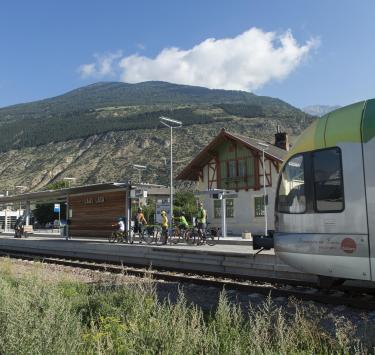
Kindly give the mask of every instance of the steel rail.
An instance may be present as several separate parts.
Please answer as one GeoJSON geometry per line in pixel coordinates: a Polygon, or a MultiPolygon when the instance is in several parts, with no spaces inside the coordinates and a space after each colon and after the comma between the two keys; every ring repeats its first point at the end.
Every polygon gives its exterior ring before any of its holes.
{"type": "Polygon", "coordinates": [[[206,275],[194,273],[165,271],[148,269],[140,267],[131,267],[123,265],[118,265],[110,263],[102,263],[95,261],[84,260],[77,258],[51,257],[38,254],[28,254],[17,252],[0,251],[0,255],[23,260],[37,260],[45,263],[78,268],[120,274],[136,276],[141,278],[148,277],[156,280],[201,285],[209,287],[224,288],[228,290],[235,290],[245,292],[263,294],[261,295],[276,297],[293,297],[305,301],[312,301],[325,304],[338,305],[344,305],[355,308],[367,310],[375,310],[375,290],[352,287],[339,287],[333,290],[323,290],[305,285],[301,286],[294,283],[291,285],[290,280],[281,282],[279,279],[267,280],[273,284],[265,283],[260,284],[258,280],[240,280],[237,278],[233,279],[226,276],[224,278],[220,275],[206,275]],[[339,290],[341,295],[336,295],[339,290]]]}

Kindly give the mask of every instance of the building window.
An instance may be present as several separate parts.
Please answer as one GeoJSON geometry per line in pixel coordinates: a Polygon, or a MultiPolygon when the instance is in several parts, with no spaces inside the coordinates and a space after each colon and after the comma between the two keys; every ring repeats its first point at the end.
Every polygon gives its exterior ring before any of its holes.
{"type": "MultiPolygon", "coordinates": [[[[226,217],[229,218],[234,218],[234,199],[226,199],[226,217]]],[[[214,218],[218,219],[221,218],[221,200],[214,200],[214,218]]]]}
{"type": "Polygon", "coordinates": [[[282,172],[278,193],[278,211],[286,213],[304,213],[306,209],[305,187],[304,166],[304,160],[303,155],[297,155],[290,159],[285,165],[282,172]]]}
{"type": "Polygon", "coordinates": [[[263,217],[264,215],[264,196],[260,196],[262,197],[255,197],[254,199],[254,203],[255,217],[263,217]]]}
{"type": "Polygon", "coordinates": [[[238,159],[238,177],[245,177],[246,175],[246,161],[244,159],[240,159],[239,161],[238,159]]]}
{"type": "Polygon", "coordinates": [[[229,218],[234,218],[234,199],[226,199],[226,217],[229,218]]]}
{"type": "Polygon", "coordinates": [[[340,149],[336,148],[328,149],[317,151],[313,153],[313,168],[315,200],[315,204],[317,212],[325,212],[342,211],[344,208],[343,185],[341,159],[340,149]]]}
{"type": "Polygon", "coordinates": [[[214,200],[214,218],[219,219],[217,218],[221,218],[221,200],[214,200]]]}
{"type": "Polygon", "coordinates": [[[235,160],[232,160],[228,161],[228,166],[227,177],[233,178],[231,177],[236,177],[236,164],[235,160]]]}

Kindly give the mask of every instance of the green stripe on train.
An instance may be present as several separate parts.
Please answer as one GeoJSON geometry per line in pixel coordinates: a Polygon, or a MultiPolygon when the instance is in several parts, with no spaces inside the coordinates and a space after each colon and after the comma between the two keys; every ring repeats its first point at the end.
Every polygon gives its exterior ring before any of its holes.
{"type": "Polygon", "coordinates": [[[366,102],[364,116],[362,127],[363,138],[363,142],[366,143],[372,139],[375,135],[375,99],[371,99],[366,102]]]}

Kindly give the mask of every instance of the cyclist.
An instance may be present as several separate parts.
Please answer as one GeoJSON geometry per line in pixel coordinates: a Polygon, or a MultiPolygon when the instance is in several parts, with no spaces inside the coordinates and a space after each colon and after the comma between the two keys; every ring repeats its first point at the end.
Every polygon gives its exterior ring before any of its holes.
{"type": "Polygon", "coordinates": [[[141,207],[139,207],[135,216],[134,221],[134,233],[138,233],[140,238],[140,243],[142,242],[141,237],[141,236],[143,233],[144,225],[147,225],[147,222],[144,216],[144,215],[143,211],[141,207]]]}
{"type": "Polygon", "coordinates": [[[179,233],[183,233],[183,237],[185,235],[187,228],[188,230],[189,225],[185,217],[185,213],[182,211],[179,216],[173,218],[178,222],[178,224],[177,228],[178,228],[179,233]]]}
{"type": "Polygon", "coordinates": [[[163,243],[161,244],[167,244],[168,236],[168,218],[166,213],[163,209],[163,211],[161,211],[161,216],[162,220],[161,221],[162,233],[163,243]]]}
{"type": "Polygon", "coordinates": [[[199,202],[198,207],[197,219],[197,223],[198,233],[203,243],[204,242],[205,242],[206,229],[207,217],[207,212],[203,207],[203,203],[201,202],[199,202]]]}
{"type": "Polygon", "coordinates": [[[115,233],[120,237],[121,236],[125,236],[125,217],[120,217],[117,219],[117,223],[113,224],[112,223],[112,227],[117,227],[117,229],[115,233]]]}

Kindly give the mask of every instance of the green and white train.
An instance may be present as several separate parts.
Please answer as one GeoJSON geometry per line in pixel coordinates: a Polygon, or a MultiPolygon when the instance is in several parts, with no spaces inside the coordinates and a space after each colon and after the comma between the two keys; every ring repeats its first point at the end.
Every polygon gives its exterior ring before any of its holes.
{"type": "Polygon", "coordinates": [[[342,108],[328,114],[317,120],[303,132],[289,154],[282,168],[279,180],[276,203],[274,245],[276,253],[287,263],[296,268],[319,276],[321,280],[330,281],[353,279],[375,281],[375,98],[342,108]]]}

